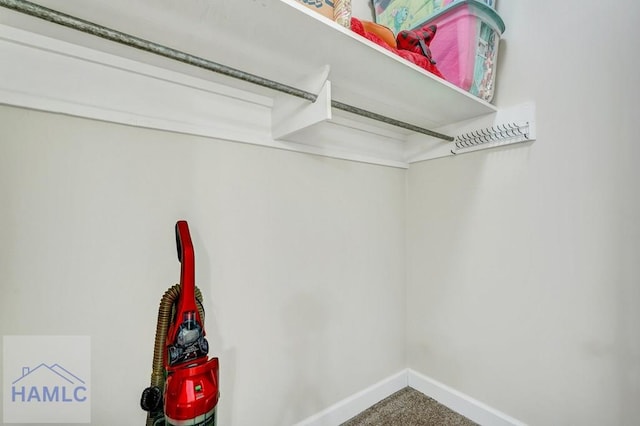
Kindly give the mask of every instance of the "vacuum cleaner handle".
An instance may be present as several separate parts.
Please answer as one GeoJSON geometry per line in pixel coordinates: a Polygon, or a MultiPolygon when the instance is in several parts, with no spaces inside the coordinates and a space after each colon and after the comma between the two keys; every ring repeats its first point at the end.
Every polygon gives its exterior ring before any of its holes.
{"type": "MultiPolygon", "coordinates": [[[[175,226],[176,242],[178,258],[181,264],[181,279],[180,277],[181,293],[180,302],[187,303],[191,302],[195,309],[195,267],[194,250],[187,221],[178,221],[175,226]]],[[[179,313],[184,311],[178,309],[179,313]]]]}
{"type": "Polygon", "coordinates": [[[205,338],[204,325],[196,304],[195,291],[195,271],[194,250],[191,239],[188,225],[186,221],[177,221],[175,229],[178,255],[181,265],[180,292],[176,305],[175,316],[167,334],[166,344],[167,350],[166,367],[170,367],[200,359],[205,360],[208,352],[208,344],[205,338]]]}

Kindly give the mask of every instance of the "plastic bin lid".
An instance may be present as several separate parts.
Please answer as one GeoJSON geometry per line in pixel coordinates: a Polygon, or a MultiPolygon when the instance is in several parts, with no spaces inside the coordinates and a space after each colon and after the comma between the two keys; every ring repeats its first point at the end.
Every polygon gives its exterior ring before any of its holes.
{"type": "MultiPolygon", "coordinates": [[[[485,13],[492,19],[496,26],[499,30],[502,35],[506,28],[503,20],[494,9],[485,3],[481,1],[475,0],[455,0],[455,1],[439,11],[439,12],[430,17],[426,22],[427,23],[447,13],[456,8],[464,5],[468,5],[473,8],[478,9],[485,13]]],[[[421,26],[425,24],[421,24],[421,26]]]]}

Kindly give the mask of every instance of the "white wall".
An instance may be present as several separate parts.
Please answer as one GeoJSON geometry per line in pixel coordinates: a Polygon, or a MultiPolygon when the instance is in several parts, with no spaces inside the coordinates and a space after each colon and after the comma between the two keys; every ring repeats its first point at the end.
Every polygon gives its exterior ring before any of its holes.
{"type": "Polygon", "coordinates": [[[0,268],[1,274],[0,335],[73,334],[92,336],[92,372],[93,424],[143,424],[145,413],[138,407],[141,390],[148,385],[158,303],[165,289],[180,279],[173,229],[176,219],[188,219],[195,245],[197,283],[205,293],[206,325],[212,354],[221,357],[220,425],[290,425],[404,368],[404,229],[405,171],[350,162],[0,106],[0,268]]]}
{"type": "Polygon", "coordinates": [[[531,1],[497,1],[507,27],[501,51],[496,102],[504,107],[533,99],[537,104],[538,139],[528,146],[481,152],[412,165],[408,175],[407,353],[409,366],[530,424],[535,425],[631,425],[640,422],[640,265],[637,258],[640,251],[640,194],[638,190],[640,149],[634,127],[640,117],[638,105],[640,81],[638,47],[640,8],[639,2],[531,1]]]}
{"type": "MultiPolygon", "coordinates": [[[[0,106],[0,289],[0,334],[89,334],[92,338],[93,424],[140,424],[145,416],[138,407],[139,393],[148,383],[157,305],[164,290],[178,279],[179,269],[173,244],[173,224],[181,217],[190,221],[196,249],[196,273],[204,293],[211,353],[221,357],[222,391],[220,425],[292,424],[408,366],[530,424],[635,424],[640,416],[636,403],[640,398],[640,325],[637,254],[640,244],[638,173],[631,162],[640,157],[631,124],[637,117],[638,60],[634,55],[640,6],[635,1],[614,7],[601,2],[499,1],[499,10],[508,25],[501,53],[496,103],[506,106],[533,99],[538,105],[538,141],[530,145],[414,164],[408,173],[409,197],[405,206],[405,171],[0,106]]],[[[359,3],[353,13],[365,19],[369,9],[359,3]]]]}

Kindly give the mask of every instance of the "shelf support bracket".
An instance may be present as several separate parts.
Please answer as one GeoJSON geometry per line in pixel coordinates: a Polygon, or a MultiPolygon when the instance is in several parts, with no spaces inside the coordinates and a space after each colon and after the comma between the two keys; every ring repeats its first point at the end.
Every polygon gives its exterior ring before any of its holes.
{"type": "Polygon", "coordinates": [[[330,67],[326,65],[316,73],[309,75],[296,85],[303,90],[318,95],[314,102],[284,94],[279,94],[275,96],[271,113],[272,131],[272,137],[276,140],[282,140],[314,125],[332,119],[331,104],[331,83],[328,79],[330,67]]]}

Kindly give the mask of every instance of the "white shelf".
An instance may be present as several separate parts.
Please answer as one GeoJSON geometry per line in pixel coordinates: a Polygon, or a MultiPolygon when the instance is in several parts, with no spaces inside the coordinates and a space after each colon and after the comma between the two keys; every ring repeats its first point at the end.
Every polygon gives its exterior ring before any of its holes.
{"type": "MultiPolygon", "coordinates": [[[[37,4],[262,77],[305,90],[305,82],[322,74],[328,67],[331,99],[432,130],[451,129],[453,124],[493,115],[497,110],[494,106],[471,95],[376,45],[292,0],[212,0],[196,2],[178,2],[167,0],[88,2],[84,0],[36,0],[37,4]]],[[[258,105],[269,110],[279,95],[270,90],[138,50],[7,9],[0,8],[0,24],[5,25],[4,41],[13,44],[11,50],[18,61],[23,53],[36,61],[35,51],[45,43],[47,52],[55,52],[65,58],[69,67],[75,61],[89,62],[118,70],[127,74],[103,76],[120,82],[129,90],[135,90],[141,83],[133,80],[133,75],[142,75],[176,85],[200,88],[208,93],[209,102],[215,96],[245,101],[252,108],[258,105]],[[16,52],[17,45],[31,47],[30,53],[16,52]],[[23,37],[45,37],[25,44],[23,37]],[[17,28],[26,32],[14,32],[8,27],[17,28]]],[[[229,136],[233,130],[217,136],[214,130],[187,132],[253,143],[402,167],[407,165],[406,141],[412,141],[412,154],[415,154],[415,140],[443,144],[437,140],[347,113],[333,110],[328,121],[298,133],[286,141],[271,140],[270,134],[248,138],[229,136]]],[[[48,109],[26,101],[15,102],[15,94],[23,89],[5,84],[3,91],[13,95],[0,98],[0,102],[42,109],[48,109]]],[[[57,70],[45,70],[45,61],[35,73],[51,73],[57,70]]],[[[182,111],[181,121],[189,121],[189,111],[182,111]]],[[[95,108],[113,109],[113,105],[94,105],[95,108]]],[[[140,110],[122,112],[143,115],[148,113],[140,110]]],[[[64,102],[81,103],[83,99],[71,99],[64,102]]],[[[149,111],[156,119],[161,120],[161,114],[149,111]]],[[[55,78],[47,77],[48,84],[55,84],[55,78]]],[[[256,136],[263,129],[256,123],[256,136]]],[[[192,123],[204,128],[207,123],[192,123]]],[[[140,104],[140,109],[154,108],[140,104]]],[[[91,118],[102,118],[95,112],[91,118]]],[[[46,77],[34,75],[35,80],[46,77]]]]}

